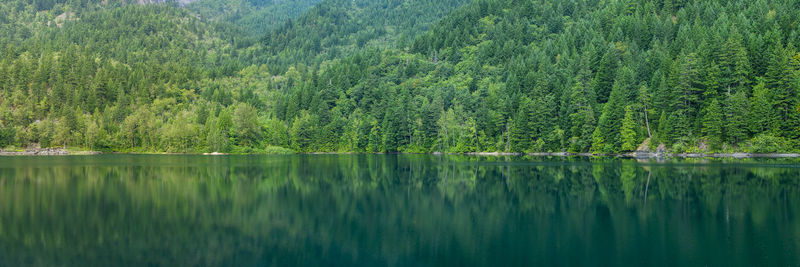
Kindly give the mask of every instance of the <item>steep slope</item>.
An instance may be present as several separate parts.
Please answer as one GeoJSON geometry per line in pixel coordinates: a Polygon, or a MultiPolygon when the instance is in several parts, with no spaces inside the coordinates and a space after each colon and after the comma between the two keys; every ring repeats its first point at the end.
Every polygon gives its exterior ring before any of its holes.
{"type": "Polygon", "coordinates": [[[141,5],[150,4],[155,4],[172,3],[176,3],[180,5],[184,5],[189,4],[198,0],[136,0],[138,4],[143,4],[141,5]]]}
{"type": "Polygon", "coordinates": [[[273,146],[290,147],[298,151],[429,152],[507,151],[524,152],[557,151],[615,153],[632,151],[647,138],[652,149],[662,144],[674,152],[780,152],[800,150],[800,53],[795,45],[800,42],[798,3],[789,1],[649,1],[479,0],[461,7],[432,26],[439,2],[386,0],[373,2],[326,0],[295,21],[288,22],[265,36],[260,47],[237,44],[240,35],[175,5],[75,7],[56,4],[51,10],[37,11],[22,1],[3,2],[0,11],[0,55],[0,147],[39,144],[43,146],[76,146],[117,151],[252,152],[276,151],[273,146]]]}
{"type": "Polygon", "coordinates": [[[270,31],[291,19],[295,19],[322,0],[199,0],[186,7],[198,14],[203,18],[207,20],[230,23],[240,28],[245,35],[249,37],[255,37],[263,35],[265,32],[270,31]]]}
{"type": "Polygon", "coordinates": [[[272,68],[277,67],[283,71],[289,66],[300,63],[314,65],[326,60],[345,56],[365,47],[404,47],[406,43],[420,33],[426,30],[429,25],[437,21],[454,9],[468,2],[468,0],[354,0],[324,0],[298,19],[285,24],[279,28],[267,33],[262,39],[263,49],[253,55],[260,62],[266,62],[272,68]]]}
{"type": "Polygon", "coordinates": [[[497,1],[479,1],[453,14],[415,42],[413,51],[438,57],[464,66],[468,76],[483,79],[487,65],[496,67],[512,101],[505,113],[511,114],[511,147],[518,151],[537,151],[560,150],[610,152],[631,151],[646,137],[652,136],[656,141],[678,146],[679,151],[692,146],[711,146],[719,149],[734,144],[744,145],[753,136],[776,142],[772,135],[795,141],[799,136],[797,61],[791,58],[797,54],[798,33],[792,25],[800,19],[796,12],[784,11],[799,6],[794,2],[779,3],[711,2],[692,1],[671,5],[648,1],[618,1],[603,5],[582,2],[501,0],[497,1]],[[773,112],[761,116],[747,112],[757,100],[773,112]],[[772,125],[754,129],[744,129],[748,125],[772,125]]]}
{"type": "MultiPolygon", "coordinates": [[[[185,10],[171,5],[149,5],[91,6],[81,9],[56,4],[52,10],[11,9],[11,18],[36,18],[21,24],[11,24],[2,35],[16,37],[0,42],[3,47],[0,58],[0,125],[5,139],[0,146],[16,143],[20,145],[39,144],[43,146],[58,146],[89,142],[94,146],[120,146],[112,143],[95,142],[99,132],[103,132],[103,136],[116,135],[123,120],[140,106],[159,105],[164,110],[178,107],[193,99],[190,83],[208,76],[222,75],[231,63],[232,45],[217,37],[217,33],[209,31],[212,27],[196,19],[185,10]],[[57,13],[70,8],[70,15],[60,23],[45,18],[58,18],[57,13]],[[92,132],[87,135],[84,130],[92,132]]],[[[128,139],[132,146],[141,144],[139,140],[128,139]]],[[[11,5],[25,5],[18,2],[11,5]]]]}
{"type": "Polygon", "coordinates": [[[297,86],[279,99],[274,114],[290,123],[300,138],[291,142],[295,149],[323,150],[406,151],[497,151],[537,152],[558,151],[613,153],[632,151],[646,138],[651,138],[652,148],[662,143],[676,152],[709,151],[741,151],[768,152],[797,150],[800,145],[800,55],[795,44],[800,43],[800,35],[794,26],[800,19],[795,2],[723,2],[689,1],[675,5],[654,1],[614,1],[602,4],[590,1],[479,0],[456,11],[413,42],[411,52],[367,53],[303,74],[317,87],[297,86]]]}

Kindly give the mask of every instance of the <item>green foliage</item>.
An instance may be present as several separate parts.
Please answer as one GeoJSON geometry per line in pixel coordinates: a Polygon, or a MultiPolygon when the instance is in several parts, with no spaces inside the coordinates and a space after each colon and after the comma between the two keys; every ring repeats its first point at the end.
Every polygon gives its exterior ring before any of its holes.
{"type": "Polygon", "coordinates": [[[729,143],[738,144],[746,140],[748,135],[747,122],[751,115],[749,110],[746,96],[744,92],[738,92],[732,95],[728,95],[726,109],[726,115],[727,123],[725,127],[729,143]]]}
{"type": "Polygon", "coordinates": [[[217,20],[221,22],[219,27],[224,27],[239,28],[247,37],[260,35],[281,25],[287,21],[298,17],[322,0],[297,0],[285,1],[263,0],[197,0],[186,7],[195,12],[203,18],[210,20],[217,20]]]}
{"type": "Polygon", "coordinates": [[[266,33],[260,40],[264,47],[259,47],[260,51],[254,54],[256,61],[264,63],[275,69],[284,70],[295,64],[317,65],[326,60],[330,60],[350,55],[361,49],[373,47],[381,48],[399,46],[403,48],[405,43],[411,40],[428,26],[454,9],[468,2],[467,0],[415,1],[395,0],[323,0],[297,19],[266,33]]]}
{"type": "Polygon", "coordinates": [[[215,152],[258,153],[273,147],[287,147],[300,152],[327,151],[388,152],[557,151],[615,153],[634,150],[641,140],[650,135],[653,148],[663,144],[677,151],[689,151],[707,141],[714,149],[745,149],[748,143],[770,148],[768,135],[788,142],[779,151],[793,150],[791,140],[800,140],[800,56],[795,46],[800,40],[796,25],[800,19],[793,3],[777,1],[643,1],[628,6],[588,1],[517,0],[379,1],[356,0],[250,1],[201,0],[183,8],[178,5],[132,5],[117,1],[59,1],[30,3],[16,0],[0,2],[0,87],[0,147],[64,146],[113,151],[215,152]],[[765,20],[764,10],[774,10],[765,20]]]}
{"type": "Polygon", "coordinates": [[[770,132],[778,129],[778,114],[773,109],[771,104],[772,100],[771,99],[772,97],[764,82],[760,81],[753,89],[753,94],[750,100],[750,131],[756,133],[770,132]]]}
{"type": "Polygon", "coordinates": [[[233,129],[232,127],[233,137],[235,138],[237,145],[245,147],[257,147],[263,137],[262,130],[260,124],[260,120],[258,119],[257,110],[248,104],[244,103],[240,103],[235,106],[235,110],[233,116],[233,129]]]}
{"type": "MultiPolygon", "coordinates": [[[[631,102],[635,97],[637,91],[633,89],[634,78],[632,69],[623,68],[620,72],[611,92],[608,103],[604,105],[603,113],[601,114],[595,134],[598,135],[596,139],[605,141],[593,147],[594,151],[605,153],[616,153],[621,151],[621,146],[624,141],[636,142],[634,137],[633,140],[626,140],[622,138],[621,133],[624,118],[626,115],[625,104],[631,102]]],[[[632,114],[631,112],[631,124],[632,122],[632,114]]],[[[633,144],[635,150],[636,144],[633,144]]],[[[632,124],[631,129],[627,129],[632,131],[632,124]]]]}
{"type": "Polygon", "coordinates": [[[787,147],[790,144],[783,138],[774,136],[770,134],[761,134],[756,136],[750,140],[750,146],[748,149],[749,152],[758,153],[772,153],[784,151],[787,151],[787,147]]]}
{"type": "Polygon", "coordinates": [[[289,129],[283,121],[276,119],[269,119],[264,124],[266,140],[265,141],[268,146],[288,146],[290,141],[289,138],[289,129]]]}
{"type": "Polygon", "coordinates": [[[0,125],[0,147],[5,147],[9,146],[14,143],[14,141],[16,133],[15,129],[12,127],[8,127],[1,124],[0,125]]]}
{"type": "Polygon", "coordinates": [[[622,140],[621,151],[627,152],[636,150],[639,140],[636,129],[637,127],[636,123],[633,117],[633,112],[630,106],[625,107],[625,113],[620,131],[620,135],[622,140]]]}
{"type": "Polygon", "coordinates": [[[304,110],[294,121],[289,133],[292,145],[294,150],[303,152],[312,151],[315,144],[314,139],[317,133],[317,125],[318,121],[316,117],[312,116],[311,114],[304,110]]]}
{"type": "Polygon", "coordinates": [[[277,146],[268,146],[264,149],[263,153],[266,154],[284,154],[282,155],[289,154],[293,154],[295,153],[293,150],[277,146]]]}
{"type": "Polygon", "coordinates": [[[717,99],[713,99],[711,103],[707,106],[703,116],[702,134],[714,145],[720,145],[723,140],[723,132],[724,118],[722,108],[720,104],[717,99]]]}

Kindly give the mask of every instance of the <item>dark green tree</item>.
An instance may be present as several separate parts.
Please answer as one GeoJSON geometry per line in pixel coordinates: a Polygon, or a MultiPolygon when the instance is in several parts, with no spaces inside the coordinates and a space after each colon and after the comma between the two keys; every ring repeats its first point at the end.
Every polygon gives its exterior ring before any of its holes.
{"type": "Polygon", "coordinates": [[[723,141],[723,127],[725,122],[722,107],[717,99],[713,99],[710,104],[706,108],[702,120],[702,133],[705,138],[710,141],[712,145],[716,146],[720,145],[723,141]]]}

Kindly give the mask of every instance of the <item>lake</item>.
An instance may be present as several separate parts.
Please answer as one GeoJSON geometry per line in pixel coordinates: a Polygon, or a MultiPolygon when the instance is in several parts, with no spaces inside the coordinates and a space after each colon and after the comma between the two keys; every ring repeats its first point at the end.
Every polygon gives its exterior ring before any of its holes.
{"type": "Polygon", "coordinates": [[[497,157],[441,155],[304,155],[268,156],[100,155],[51,157],[0,157],[0,266],[145,266],[320,266],[518,266],[522,265],[729,266],[795,266],[800,264],[800,167],[796,159],[685,159],[661,161],[607,158],[497,157]]]}

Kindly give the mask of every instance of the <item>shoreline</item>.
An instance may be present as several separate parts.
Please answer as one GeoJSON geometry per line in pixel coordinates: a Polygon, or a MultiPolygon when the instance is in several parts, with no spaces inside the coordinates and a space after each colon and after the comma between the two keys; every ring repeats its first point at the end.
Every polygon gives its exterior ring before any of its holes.
{"type": "MultiPolygon", "coordinates": [[[[544,156],[551,156],[570,157],[574,156],[585,157],[608,157],[631,158],[643,159],[656,158],[800,158],[800,153],[749,153],[745,152],[723,153],[663,153],[643,152],[637,152],[614,154],[604,154],[582,153],[559,152],[547,153],[538,152],[536,153],[509,153],[515,155],[544,156]]],[[[474,155],[497,155],[497,153],[467,153],[474,155]]],[[[500,153],[502,156],[504,153],[500,153]]]]}
{"type": "Polygon", "coordinates": [[[95,155],[102,154],[101,152],[93,151],[77,151],[60,148],[46,148],[42,149],[28,149],[20,151],[14,151],[0,150],[0,156],[57,156],[80,155],[95,155]]]}
{"type": "MultiPolygon", "coordinates": [[[[800,158],[800,153],[748,153],[744,152],[724,153],[657,153],[640,151],[631,153],[609,154],[580,153],[562,152],[541,152],[525,153],[503,152],[478,152],[456,153],[437,152],[425,153],[405,153],[401,152],[389,153],[342,152],[319,152],[293,153],[295,154],[318,155],[340,155],[363,154],[417,154],[440,155],[461,155],[484,156],[535,156],[558,157],[610,157],[643,159],[660,158],[773,158],[800,158]]],[[[280,154],[258,153],[246,153],[242,154],[213,152],[207,153],[184,153],[152,152],[114,152],[82,151],[70,150],[58,148],[49,148],[45,149],[29,149],[22,151],[12,151],[0,150],[0,156],[64,156],[87,155],[116,154],[143,155],[194,155],[215,156],[238,155],[282,155],[280,154]]]]}

